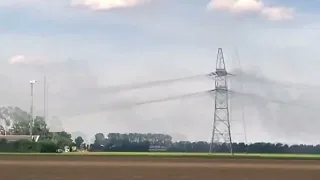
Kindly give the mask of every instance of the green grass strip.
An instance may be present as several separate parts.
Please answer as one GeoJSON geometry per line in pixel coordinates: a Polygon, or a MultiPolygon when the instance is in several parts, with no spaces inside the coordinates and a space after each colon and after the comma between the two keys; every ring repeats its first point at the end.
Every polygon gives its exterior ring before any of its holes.
{"type": "Polygon", "coordinates": [[[213,154],[203,153],[183,153],[163,152],[72,152],[68,153],[0,153],[0,156],[115,156],[148,157],[171,158],[213,158],[224,159],[222,158],[231,159],[268,159],[299,160],[320,160],[320,155],[310,154],[243,154],[237,153],[233,155],[226,153],[217,153],[213,154]]]}

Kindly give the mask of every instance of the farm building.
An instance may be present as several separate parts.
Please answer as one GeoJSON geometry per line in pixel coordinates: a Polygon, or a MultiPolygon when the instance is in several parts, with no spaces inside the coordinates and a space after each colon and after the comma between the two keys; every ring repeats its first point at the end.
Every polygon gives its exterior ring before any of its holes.
{"type": "Polygon", "coordinates": [[[32,141],[32,140],[36,142],[38,141],[40,136],[38,135],[32,135],[34,136],[26,135],[0,135],[0,139],[5,139],[10,142],[19,140],[28,140],[32,141]]]}

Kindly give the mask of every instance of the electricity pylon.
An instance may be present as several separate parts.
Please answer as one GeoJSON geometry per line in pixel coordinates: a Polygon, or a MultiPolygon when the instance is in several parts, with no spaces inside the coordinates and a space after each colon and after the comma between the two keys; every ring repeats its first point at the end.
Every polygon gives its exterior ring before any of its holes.
{"type": "Polygon", "coordinates": [[[233,154],[232,146],[232,142],[230,126],[229,111],[229,102],[228,79],[228,74],[225,63],[222,48],[219,48],[216,63],[216,70],[213,74],[215,77],[215,103],[214,120],[213,124],[212,135],[209,152],[210,153],[217,151],[220,151],[215,147],[221,147],[221,145],[226,145],[231,154],[233,154]]]}

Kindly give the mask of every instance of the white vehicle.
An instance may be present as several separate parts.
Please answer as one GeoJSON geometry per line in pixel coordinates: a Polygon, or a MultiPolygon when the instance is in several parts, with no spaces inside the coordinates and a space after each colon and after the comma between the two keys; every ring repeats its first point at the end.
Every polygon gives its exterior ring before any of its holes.
{"type": "Polygon", "coordinates": [[[58,153],[62,153],[65,152],[61,149],[57,149],[56,152],[58,153]]]}

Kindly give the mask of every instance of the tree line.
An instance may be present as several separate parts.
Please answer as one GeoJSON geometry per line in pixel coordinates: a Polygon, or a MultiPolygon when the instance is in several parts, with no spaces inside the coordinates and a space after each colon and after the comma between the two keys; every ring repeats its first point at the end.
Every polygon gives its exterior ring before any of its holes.
{"type": "MultiPolygon", "coordinates": [[[[105,136],[103,133],[99,133],[95,134],[95,141],[91,144],[85,144],[84,139],[80,136],[76,137],[73,139],[70,133],[64,131],[60,132],[51,132],[46,123],[43,117],[37,116],[34,120],[34,125],[31,132],[35,135],[40,135],[39,141],[35,142],[25,140],[9,141],[0,138],[0,152],[41,152],[43,153],[54,152],[58,149],[64,149],[64,147],[75,147],[79,150],[85,150],[94,152],[98,151],[139,152],[157,151],[180,152],[209,152],[210,143],[203,141],[192,142],[188,141],[182,141],[174,142],[169,134],[153,133],[110,133],[105,136]]],[[[278,143],[269,143],[262,142],[249,144],[241,143],[233,143],[232,148],[235,153],[284,153],[307,154],[320,154],[320,145],[303,145],[305,144],[290,145],[278,143]]],[[[29,135],[29,127],[30,117],[27,112],[23,111],[16,107],[11,113],[7,113],[7,115],[0,114],[0,119],[7,118],[9,117],[12,121],[4,120],[11,128],[4,134],[17,135],[29,135]]],[[[214,152],[228,152],[229,150],[225,144],[214,144],[214,152]]],[[[0,125],[0,132],[7,130],[2,126],[0,125]]]]}
{"type": "MultiPolygon", "coordinates": [[[[130,133],[126,134],[116,133],[110,133],[106,136],[102,133],[98,133],[95,135],[95,139],[94,143],[89,146],[91,151],[115,151],[132,152],[136,151],[141,152],[156,151],[179,152],[201,152],[206,153],[209,151],[210,143],[203,141],[189,142],[191,141],[183,141],[173,142],[171,136],[166,134],[156,134],[148,133],[144,134],[140,133],[130,133]]],[[[279,154],[283,153],[288,154],[292,153],[297,154],[320,154],[320,145],[306,145],[302,144],[290,145],[279,143],[270,143],[260,142],[248,144],[243,143],[233,143],[232,146],[234,153],[275,153],[279,154]]],[[[214,144],[214,151],[224,153],[230,151],[225,144],[214,144]]]]}
{"type": "MultiPolygon", "coordinates": [[[[65,146],[72,147],[76,145],[70,133],[64,131],[58,132],[51,132],[46,123],[43,117],[37,116],[34,119],[34,124],[32,128],[32,134],[40,136],[38,142],[31,141],[24,139],[19,139],[15,141],[10,141],[4,136],[0,137],[0,152],[54,152],[58,149],[64,149],[65,146]]],[[[0,120],[6,123],[0,125],[0,133],[3,135],[29,135],[30,127],[30,122],[29,124],[31,118],[30,114],[17,107],[9,107],[7,108],[2,108],[0,112],[0,120]],[[11,127],[8,129],[4,127],[4,126],[11,127]]]]}

